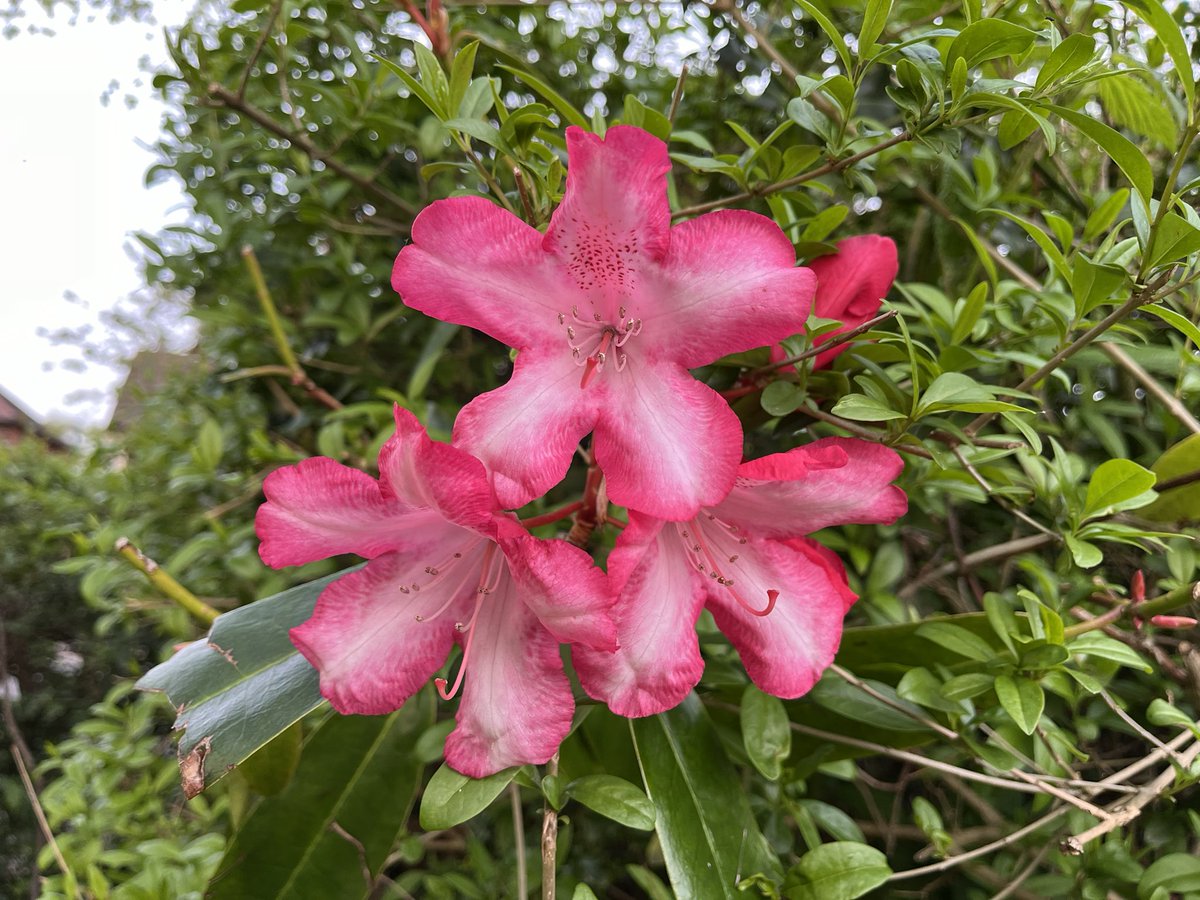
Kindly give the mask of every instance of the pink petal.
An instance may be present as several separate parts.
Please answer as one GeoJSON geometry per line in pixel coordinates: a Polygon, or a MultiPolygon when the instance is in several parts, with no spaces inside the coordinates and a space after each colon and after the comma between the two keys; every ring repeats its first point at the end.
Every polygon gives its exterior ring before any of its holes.
{"type": "Polygon", "coordinates": [[[468,601],[474,599],[485,541],[466,532],[467,542],[442,548],[443,553],[463,552],[458,571],[448,571],[435,583],[423,568],[433,562],[412,554],[391,553],[372,561],[367,567],[338,579],[323,591],[309,620],[289,632],[298,650],[320,673],[321,694],[342,714],[383,714],[397,709],[442,666],[454,642],[455,624],[469,614],[468,601]],[[451,605],[439,615],[433,616],[449,601],[451,605]],[[417,591],[411,590],[414,583],[423,586],[417,591]],[[417,621],[418,614],[429,621],[417,621]]]}
{"type": "Polygon", "coordinates": [[[838,590],[843,600],[844,612],[848,612],[859,597],[850,588],[844,564],[837,554],[815,540],[805,537],[786,540],[783,543],[801,551],[814,563],[824,568],[830,581],[838,590]]]}
{"type": "Polygon", "coordinates": [[[605,373],[608,394],[592,439],[596,458],[605,475],[611,501],[663,519],[680,520],[693,517],[701,506],[717,504],[730,490],[742,452],[741,423],[721,396],[674,363],[648,364],[632,356],[625,371],[605,373]]]}
{"type": "Polygon", "coordinates": [[[605,319],[613,319],[621,302],[641,285],[642,273],[664,257],[668,241],[670,213],[666,192],[670,162],[665,143],[642,130],[628,125],[609,128],[604,138],[573,126],[567,129],[568,168],[566,189],[561,205],[554,211],[543,246],[557,257],[582,299],[588,300],[605,319]]]}
{"type": "MultiPolygon", "coordinates": [[[[898,274],[898,258],[896,244],[889,238],[868,234],[845,239],[837,244],[837,252],[811,261],[809,265],[817,277],[817,289],[812,312],[819,317],[840,320],[844,325],[817,338],[818,344],[828,341],[834,336],[859,326],[875,315],[898,274]]],[[[817,356],[813,367],[818,368],[826,366],[839,354],[849,348],[851,344],[843,344],[817,356]]]]}
{"type": "Polygon", "coordinates": [[[256,529],[261,542],[259,552],[264,562],[275,569],[348,553],[370,558],[396,548],[404,540],[404,529],[398,523],[406,507],[381,493],[379,484],[368,475],[327,458],[317,457],[275,470],[266,477],[263,487],[267,502],[260,506],[256,516],[256,529]]]}
{"type": "Polygon", "coordinates": [[[773,220],[747,210],[715,211],[672,228],[669,253],[636,307],[644,322],[644,332],[636,339],[637,352],[675,360],[689,368],[705,365],[725,355],[774,343],[803,330],[817,281],[809,269],[797,267],[793,245],[773,220]]]}
{"type": "Polygon", "coordinates": [[[581,368],[575,365],[569,353],[544,353],[534,349],[518,355],[513,376],[506,385],[475,398],[460,411],[454,427],[454,443],[481,460],[493,474],[495,491],[502,508],[516,509],[543,494],[564,478],[579,441],[592,429],[597,415],[596,406],[601,396],[597,391],[580,389],[581,368]]]}
{"type": "Polygon", "coordinates": [[[397,431],[382,447],[379,454],[381,488],[385,497],[393,497],[411,511],[427,510],[430,521],[441,518],[490,536],[494,533],[493,521],[497,505],[487,472],[478,460],[460,449],[430,439],[422,426],[413,414],[397,405],[394,410],[397,431]]]}
{"type": "Polygon", "coordinates": [[[631,513],[630,523],[618,539],[607,563],[620,592],[612,613],[617,624],[620,647],[614,653],[575,647],[571,654],[583,688],[591,696],[606,703],[614,713],[632,718],[658,713],[678,705],[698,682],[705,667],[693,628],[703,606],[704,590],[686,555],[675,524],[631,513]]]}
{"type": "Polygon", "coordinates": [[[391,283],[406,305],[439,319],[473,327],[519,349],[546,339],[565,344],[557,317],[560,312],[570,313],[570,303],[565,297],[571,286],[555,259],[542,249],[543,236],[535,229],[481,197],[456,197],[436,201],[419,214],[412,225],[412,243],[401,250],[394,264],[391,283]]]}
{"type": "Polygon", "coordinates": [[[852,523],[892,523],[907,511],[907,498],[902,490],[890,483],[903,469],[903,461],[895,450],[870,442],[850,438],[830,437],[781,453],[748,462],[739,467],[736,485],[725,500],[712,510],[719,518],[743,528],[747,533],[767,537],[793,537],[808,534],[829,526],[852,523]]]}
{"type": "Polygon", "coordinates": [[[569,732],[575,707],[569,681],[564,672],[557,641],[521,601],[517,584],[507,576],[480,606],[469,653],[455,729],[446,740],[445,759],[452,768],[471,777],[484,777],[511,766],[546,763],[569,732]]]}
{"type": "Polygon", "coordinates": [[[712,579],[705,582],[709,587],[708,607],[718,626],[736,648],[752,681],[763,691],[784,698],[795,698],[807,692],[833,660],[840,642],[845,607],[845,588],[832,578],[827,563],[803,546],[789,546],[779,542],[751,539],[740,545],[738,563],[728,566],[726,573],[744,598],[756,601],[770,590],[780,591],[773,610],[766,616],[754,616],[712,579]]]}
{"type": "Polygon", "coordinates": [[[527,535],[500,541],[508,561],[509,569],[521,592],[522,600],[559,641],[609,650],[617,648],[616,630],[609,613],[613,600],[606,574],[596,567],[590,554],[562,540],[543,540],[527,535]]]}

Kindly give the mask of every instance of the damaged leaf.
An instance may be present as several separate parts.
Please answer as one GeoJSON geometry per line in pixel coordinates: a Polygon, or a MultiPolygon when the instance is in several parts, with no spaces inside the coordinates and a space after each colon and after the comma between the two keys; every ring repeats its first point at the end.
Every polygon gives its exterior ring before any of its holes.
{"type": "Polygon", "coordinates": [[[319,692],[317,671],[293,648],[287,630],[309,618],[319,593],[341,573],[291,589],[224,614],[216,619],[207,638],[193,642],[138,680],[138,689],[165,692],[177,711],[174,729],[181,732],[178,750],[184,794],[190,799],[224,776],[227,772],[323,702],[319,692]]]}

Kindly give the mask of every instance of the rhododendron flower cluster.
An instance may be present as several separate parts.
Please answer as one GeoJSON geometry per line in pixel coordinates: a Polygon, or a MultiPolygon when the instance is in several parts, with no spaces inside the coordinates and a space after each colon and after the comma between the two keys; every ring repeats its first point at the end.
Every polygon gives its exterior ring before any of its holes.
{"type": "Polygon", "coordinates": [[[574,703],[559,644],[572,645],[572,662],[584,691],[624,716],[645,716],[676,706],[698,682],[704,668],[693,626],[705,607],[738,651],[751,679],[766,692],[791,699],[808,691],[833,658],[853,595],[839,560],[807,535],[839,523],[891,523],[906,510],[906,497],[892,482],[902,466],[895,451],[859,440],[831,438],[744,463],[741,422],[722,397],[688,370],[801,333],[816,296],[819,314],[853,327],[871,316],[895,274],[895,246],[880,237],[850,239],[811,269],[797,266],[792,244],[772,219],[747,211],[716,211],[672,227],[666,180],[671,165],[664,143],[638,128],[618,125],[602,137],[569,128],[567,189],[544,234],[480,196],[437,200],[418,216],[393,271],[393,286],[407,305],[431,316],[481,330],[518,351],[512,379],[462,408],[449,445],[431,441],[411,412],[396,409],[396,434],[381,448],[378,480],[328,459],[311,459],[271,474],[257,521],[263,560],[278,567],[353,552],[369,562],[324,589],[311,619],[291,632],[296,647],[320,671],[321,691],[341,713],[377,714],[394,710],[443,668],[455,642],[463,648],[454,679],[434,678],[444,699],[458,696],[457,725],[445,744],[448,764],[467,775],[480,777],[510,766],[548,761],[569,731],[574,703]],[[534,538],[513,512],[563,481],[580,442],[590,434],[590,455],[605,481],[600,497],[626,508],[629,520],[602,572],[585,551],[564,541],[534,538]]]}

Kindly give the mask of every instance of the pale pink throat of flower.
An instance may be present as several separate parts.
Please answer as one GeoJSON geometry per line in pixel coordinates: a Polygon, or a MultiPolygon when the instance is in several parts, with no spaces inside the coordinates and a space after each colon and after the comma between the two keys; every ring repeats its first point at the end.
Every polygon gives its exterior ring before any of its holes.
{"type": "MultiPolygon", "coordinates": [[[[495,542],[483,538],[469,546],[466,552],[456,551],[440,564],[425,567],[424,571],[431,579],[423,585],[426,589],[445,580],[456,579],[460,582],[449,594],[445,603],[432,614],[414,616],[417,623],[426,624],[438,619],[463,596],[463,590],[471,580],[476,582],[472,614],[467,622],[457,621],[454,627],[458,632],[467,634],[458,673],[452,687],[446,690],[447,679],[439,677],[434,680],[440,695],[444,700],[451,700],[461,688],[465,677],[479,613],[485,598],[496,591],[505,573],[506,561],[495,542]],[[475,553],[481,544],[486,544],[481,554],[475,553]],[[473,564],[478,556],[477,568],[473,564]]],[[[398,589],[405,594],[421,591],[422,585],[416,582],[398,589]]]]}
{"type": "Polygon", "coordinates": [[[569,348],[577,365],[584,367],[580,388],[586,388],[605,366],[611,352],[615,352],[615,369],[622,372],[629,360],[621,348],[642,331],[642,320],[628,315],[627,310],[623,305],[619,309],[615,323],[607,321],[600,313],[592,313],[591,318],[581,317],[577,306],[572,305],[569,325],[566,313],[557,313],[558,323],[566,328],[569,348]]]}
{"type": "Polygon", "coordinates": [[[775,589],[766,589],[767,605],[761,608],[754,605],[742,594],[740,587],[726,572],[735,572],[740,555],[737,551],[747,543],[747,538],[738,534],[738,527],[727,523],[706,511],[701,511],[705,522],[698,518],[685,522],[673,523],[684,545],[688,558],[697,570],[715,581],[745,610],[755,616],[764,617],[773,612],[780,592],[775,589]]]}

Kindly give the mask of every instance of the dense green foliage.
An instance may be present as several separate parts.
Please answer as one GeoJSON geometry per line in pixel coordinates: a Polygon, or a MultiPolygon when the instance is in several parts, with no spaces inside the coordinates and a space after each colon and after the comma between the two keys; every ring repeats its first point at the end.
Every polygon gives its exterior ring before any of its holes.
{"type": "MultiPolygon", "coordinates": [[[[192,374],[142,402],[137,419],[82,459],[3,451],[3,614],[25,695],[17,707],[47,783],[41,796],[70,875],[44,849],[39,858],[48,896],[185,897],[217,870],[216,896],[273,896],[281,884],[308,884],[313,896],[367,896],[403,897],[516,896],[519,876],[539,886],[541,807],[558,809],[558,889],[568,896],[740,896],[832,897],[907,891],[941,897],[1156,897],[1200,891],[1200,816],[1193,810],[1200,659],[1190,634],[1135,621],[1126,599],[1140,570],[1157,614],[1186,614],[1196,567],[1197,485],[1153,490],[1200,469],[1200,299],[1193,12],[1139,3],[947,5],[931,2],[571,5],[455,8],[423,29],[392,3],[239,0],[170,36],[175,68],[154,80],[173,105],[150,177],[180,177],[194,206],[194,224],[145,237],[147,281],[187,298],[201,329],[192,374]],[[444,438],[461,404],[508,378],[509,352],[486,337],[405,310],[387,284],[392,261],[420,207],[455,192],[482,193],[542,226],[562,191],[564,125],[601,129],[620,120],[670,139],[673,207],[683,216],[727,205],[771,214],[807,260],[851,233],[886,233],[901,246],[901,274],[886,309],[896,311],[829,369],[768,368],[765,350],[724,360],[698,374],[730,397],[745,426],[749,458],[845,432],[902,449],[911,511],[896,527],[846,527],[820,536],[844,558],[859,595],[837,664],[806,699],[783,703],[749,688],[732,651],[707,618],[700,622],[707,669],[700,691],[676,711],[632,725],[592,706],[563,747],[557,771],[524,769],[473,783],[437,765],[453,707],[421,695],[397,718],[358,724],[314,711],[280,734],[247,720],[246,763],[184,806],[166,755],[167,703],[120,688],[64,741],[63,729],[119,677],[145,671],[158,648],[206,631],[110,549],[124,535],[211,607],[229,609],[334,571],[332,563],[273,573],[258,562],[252,520],[262,478],[274,467],[317,453],[369,469],[398,401],[444,438]],[[363,819],[361,790],[386,762],[395,768],[386,813],[363,819]],[[85,658],[70,687],[48,674],[58,640],[85,658]],[[1120,822],[1091,815],[1126,798],[1136,812],[1120,822]],[[255,872],[263,858],[290,868],[294,882],[255,872]],[[328,862],[310,879],[308,848],[328,862]]],[[[15,884],[24,876],[16,843],[34,835],[23,791],[2,768],[3,801],[20,819],[1,850],[15,884]]],[[[579,496],[582,467],[543,501],[547,509],[579,496]]],[[[592,542],[601,557],[615,535],[601,528],[592,542]]]]}

